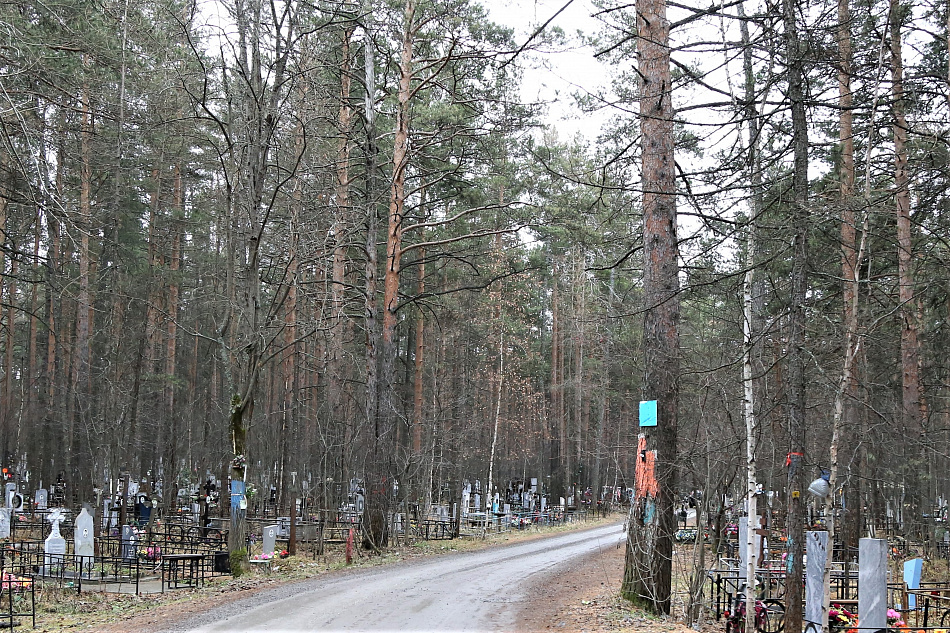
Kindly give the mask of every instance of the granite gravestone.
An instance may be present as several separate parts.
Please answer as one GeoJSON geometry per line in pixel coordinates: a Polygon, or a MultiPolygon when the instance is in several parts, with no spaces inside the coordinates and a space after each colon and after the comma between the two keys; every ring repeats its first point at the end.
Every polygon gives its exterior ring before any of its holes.
{"type": "Polygon", "coordinates": [[[129,525],[122,526],[121,543],[121,557],[125,560],[134,560],[137,556],[137,549],[138,537],[133,526],[129,525]]]}
{"type": "Polygon", "coordinates": [[[9,538],[11,534],[11,510],[8,508],[2,508],[0,511],[0,538],[9,538]]]}
{"type": "Polygon", "coordinates": [[[46,574],[50,574],[59,570],[63,563],[63,558],[66,553],[66,540],[61,536],[59,526],[64,517],[63,509],[57,508],[53,508],[50,512],[47,518],[52,524],[51,534],[46,538],[44,546],[44,565],[46,574]]]}
{"type": "Polygon", "coordinates": [[[74,547],[75,555],[80,558],[80,564],[85,571],[91,570],[93,566],[95,553],[94,542],[94,520],[85,507],[84,507],[76,518],[74,534],[74,547]]]}
{"type": "Polygon", "coordinates": [[[859,554],[858,611],[862,630],[875,631],[887,628],[887,541],[882,539],[863,538],[859,539],[859,554]]]}
{"type": "Polygon", "coordinates": [[[263,554],[273,553],[275,551],[278,526],[273,525],[263,527],[263,554]]]}
{"type": "Polygon", "coordinates": [[[150,520],[152,509],[152,503],[147,495],[142,494],[137,496],[134,511],[134,516],[139,527],[142,527],[148,524],[150,520]]]}
{"type": "Polygon", "coordinates": [[[805,590],[805,621],[820,625],[822,621],[822,613],[824,590],[823,576],[825,564],[827,557],[828,531],[807,531],[806,536],[806,554],[807,558],[806,565],[805,590]]]}
{"type": "Polygon", "coordinates": [[[48,506],[48,491],[42,488],[35,491],[34,499],[34,503],[37,510],[46,510],[48,506]]]}

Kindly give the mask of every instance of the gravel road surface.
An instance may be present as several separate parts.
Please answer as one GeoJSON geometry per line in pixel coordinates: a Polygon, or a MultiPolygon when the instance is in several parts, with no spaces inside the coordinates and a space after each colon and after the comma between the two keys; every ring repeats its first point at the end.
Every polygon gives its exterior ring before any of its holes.
{"type": "Polygon", "coordinates": [[[282,586],[201,614],[165,630],[193,633],[230,632],[271,632],[334,631],[413,632],[436,631],[455,632],[508,631],[518,629],[517,614],[528,599],[527,592],[544,580],[545,576],[570,574],[570,560],[590,555],[607,545],[616,545],[623,537],[620,523],[497,548],[447,555],[400,564],[329,575],[298,583],[282,586]]]}

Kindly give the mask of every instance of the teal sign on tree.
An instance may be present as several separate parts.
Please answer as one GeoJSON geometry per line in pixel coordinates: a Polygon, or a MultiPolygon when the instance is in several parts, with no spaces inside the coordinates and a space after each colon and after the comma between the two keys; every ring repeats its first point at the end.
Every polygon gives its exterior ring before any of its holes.
{"type": "Polygon", "coordinates": [[[641,401],[639,405],[639,427],[657,426],[657,402],[655,399],[650,401],[641,401]]]}

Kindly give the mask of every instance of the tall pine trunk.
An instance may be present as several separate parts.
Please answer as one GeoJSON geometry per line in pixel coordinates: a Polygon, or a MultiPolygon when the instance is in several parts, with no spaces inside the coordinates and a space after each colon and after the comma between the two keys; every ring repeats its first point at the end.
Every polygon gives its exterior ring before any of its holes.
{"type": "Polygon", "coordinates": [[[894,162],[894,193],[897,223],[899,296],[901,331],[902,401],[904,427],[910,432],[921,432],[923,421],[919,372],[919,345],[914,285],[913,246],[911,219],[907,141],[908,131],[905,110],[901,32],[904,10],[897,0],[890,0],[890,32],[893,132],[895,157],[894,162]]]}
{"type": "MultiPolygon", "coordinates": [[[[366,355],[366,432],[372,432],[374,453],[366,464],[365,477],[370,478],[370,465],[377,462],[378,455],[375,451],[378,443],[380,416],[380,394],[378,334],[377,274],[378,262],[377,244],[378,228],[377,190],[377,153],[375,98],[376,91],[375,46],[373,40],[372,9],[368,6],[365,30],[364,53],[365,93],[364,112],[366,136],[366,229],[364,274],[365,278],[365,315],[364,320],[366,355]]],[[[364,525],[371,526],[375,521],[379,532],[366,539],[366,545],[375,546],[385,540],[385,510],[381,513],[373,508],[375,485],[367,480],[369,486],[364,515],[364,525]]]]}
{"type": "Polygon", "coordinates": [[[657,400],[657,426],[647,435],[647,448],[655,448],[656,497],[643,500],[647,507],[641,521],[631,521],[627,547],[624,592],[626,596],[648,606],[658,613],[669,613],[671,608],[673,536],[675,521],[673,509],[676,490],[676,458],[678,411],[679,347],[679,295],[677,225],[669,37],[665,0],[637,0],[640,91],[639,113],[641,132],[643,239],[643,290],[645,311],[643,329],[643,400],[657,400]],[[642,550],[643,564],[637,563],[638,550],[642,550]]]}
{"type": "Polygon", "coordinates": [[[341,34],[340,103],[337,122],[339,135],[336,158],[336,180],[334,184],[336,214],[333,223],[333,246],[331,274],[331,330],[328,345],[329,358],[328,367],[328,398],[333,424],[342,430],[342,452],[341,459],[345,462],[352,436],[352,430],[344,409],[344,344],[346,324],[344,310],[346,262],[350,221],[350,157],[353,110],[350,100],[352,63],[351,42],[353,30],[350,26],[345,26],[341,34]]]}
{"type": "Polygon", "coordinates": [[[806,400],[805,375],[805,305],[807,288],[806,265],[807,261],[808,193],[808,148],[807,123],[805,115],[803,53],[798,31],[796,0],[783,0],[788,94],[791,110],[793,164],[791,209],[788,220],[793,232],[789,317],[789,336],[787,357],[788,413],[788,432],[789,436],[786,528],[788,553],[786,568],[786,626],[788,630],[800,630],[802,625],[802,586],[804,539],[804,521],[802,492],[805,474],[802,468],[806,431],[805,422],[806,400]]]}

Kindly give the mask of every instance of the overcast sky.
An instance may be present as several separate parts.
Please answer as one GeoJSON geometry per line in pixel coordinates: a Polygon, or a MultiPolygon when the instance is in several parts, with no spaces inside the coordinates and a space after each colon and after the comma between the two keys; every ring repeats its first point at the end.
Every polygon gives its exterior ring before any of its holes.
{"type": "MultiPolygon", "coordinates": [[[[593,57],[593,51],[578,44],[568,50],[534,52],[523,64],[526,68],[522,89],[522,99],[528,102],[540,101],[549,102],[547,122],[557,129],[559,138],[566,141],[578,132],[593,140],[602,122],[599,118],[587,115],[577,116],[572,96],[576,91],[595,90],[606,82],[606,73],[602,64],[593,57]]],[[[567,0],[483,0],[493,21],[514,28],[519,46],[541,25],[562,9],[567,0]]],[[[575,41],[578,29],[591,34],[598,28],[598,22],[589,16],[595,11],[587,0],[574,0],[550,25],[559,27],[575,41]]]]}

